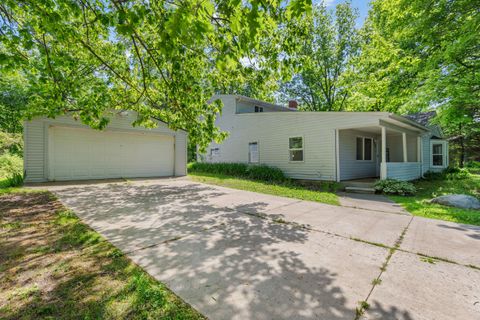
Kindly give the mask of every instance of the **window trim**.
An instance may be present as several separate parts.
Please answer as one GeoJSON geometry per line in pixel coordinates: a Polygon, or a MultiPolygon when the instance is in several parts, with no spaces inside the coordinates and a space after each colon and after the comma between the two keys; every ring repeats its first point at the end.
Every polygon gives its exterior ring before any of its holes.
{"type": "Polygon", "coordinates": [[[259,146],[259,142],[257,141],[251,141],[249,142],[248,143],[248,163],[251,164],[260,164],[260,157],[259,146]],[[257,146],[257,162],[251,162],[251,158],[250,147],[251,144],[256,144],[257,146]]]}
{"type": "Polygon", "coordinates": [[[215,148],[210,148],[210,157],[214,157],[214,154],[213,155],[212,151],[215,150],[219,153],[216,155],[215,156],[219,156],[220,154],[220,148],[218,147],[213,147],[215,148]]]}
{"type": "MultiPolygon", "coordinates": [[[[433,168],[445,168],[447,167],[446,163],[447,161],[446,155],[447,151],[446,144],[447,146],[446,141],[440,140],[431,140],[430,143],[430,167],[433,168]],[[433,146],[434,144],[438,144],[442,145],[442,165],[434,165],[433,162],[433,156],[434,156],[433,150],[433,146]]],[[[439,155],[440,154],[436,154],[434,155],[439,155]]]]}
{"type": "Polygon", "coordinates": [[[304,163],[305,161],[305,140],[303,135],[297,135],[293,136],[289,136],[287,141],[288,151],[288,159],[289,163],[304,163]],[[293,138],[301,138],[302,140],[302,148],[290,148],[290,139],[292,139],[293,138]],[[302,151],[302,160],[291,160],[290,155],[290,151],[297,151],[300,150],[302,151]]]}
{"type": "Polygon", "coordinates": [[[374,162],[374,141],[375,141],[373,137],[365,136],[356,136],[355,139],[355,161],[364,162],[374,162]],[[365,139],[370,139],[371,141],[371,159],[369,160],[365,160],[365,139]],[[362,158],[361,160],[357,159],[357,139],[360,138],[362,139],[362,158]]]}
{"type": "Polygon", "coordinates": [[[254,113],[260,113],[264,112],[264,111],[263,107],[257,106],[255,106],[254,109],[254,113]]]}

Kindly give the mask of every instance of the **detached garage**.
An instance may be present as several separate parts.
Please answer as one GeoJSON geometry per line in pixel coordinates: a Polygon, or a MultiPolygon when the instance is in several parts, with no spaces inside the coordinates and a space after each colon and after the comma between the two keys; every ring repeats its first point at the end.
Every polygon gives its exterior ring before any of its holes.
{"type": "Polygon", "coordinates": [[[92,129],[68,116],[62,116],[55,119],[37,118],[25,123],[24,130],[25,149],[24,154],[25,182],[61,181],[96,179],[121,178],[152,177],[181,176],[186,175],[187,145],[187,134],[183,131],[172,131],[164,124],[159,122],[156,129],[148,129],[131,125],[137,116],[134,112],[112,113],[109,125],[102,131],[92,129]]]}

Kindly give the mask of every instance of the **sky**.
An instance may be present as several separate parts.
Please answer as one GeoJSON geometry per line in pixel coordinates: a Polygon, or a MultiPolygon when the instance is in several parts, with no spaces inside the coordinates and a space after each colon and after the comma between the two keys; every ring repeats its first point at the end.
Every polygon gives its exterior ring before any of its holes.
{"type": "MultiPolygon", "coordinates": [[[[353,7],[357,8],[359,11],[359,16],[357,20],[357,27],[361,27],[368,13],[369,7],[369,0],[351,0],[352,6],[353,7]]],[[[325,5],[326,3],[327,8],[332,8],[333,10],[337,4],[345,2],[345,0],[324,0],[325,5]]],[[[312,2],[317,3],[318,3],[322,1],[323,0],[317,0],[312,2]]]]}

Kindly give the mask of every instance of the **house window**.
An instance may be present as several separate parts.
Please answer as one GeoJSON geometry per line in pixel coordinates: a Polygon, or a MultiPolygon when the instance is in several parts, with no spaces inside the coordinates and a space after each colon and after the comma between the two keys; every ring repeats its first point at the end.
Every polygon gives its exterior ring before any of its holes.
{"type": "Polygon", "coordinates": [[[444,167],[444,151],[443,144],[441,143],[433,143],[432,146],[432,166],[444,167]]]}
{"type": "Polygon", "coordinates": [[[210,155],[211,157],[218,156],[220,155],[220,151],[219,148],[211,148],[210,151],[210,155]]]}
{"type": "Polygon", "coordinates": [[[255,106],[255,112],[263,112],[263,107],[255,106]]]}
{"type": "Polygon", "coordinates": [[[259,161],[258,143],[256,142],[252,142],[250,143],[249,144],[249,163],[258,163],[259,161]]]}
{"type": "Polygon", "coordinates": [[[293,137],[289,138],[289,160],[293,162],[300,162],[304,160],[304,154],[303,137],[293,137]]]}
{"type": "Polygon", "coordinates": [[[357,137],[356,140],[356,160],[372,161],[373,147],[373,139],[371,138],[361,137],[357,137]]]}

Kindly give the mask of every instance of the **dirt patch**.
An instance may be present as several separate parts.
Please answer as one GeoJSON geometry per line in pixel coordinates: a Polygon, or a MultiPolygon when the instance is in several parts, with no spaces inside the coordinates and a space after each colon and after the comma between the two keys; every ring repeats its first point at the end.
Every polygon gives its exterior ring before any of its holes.
{"type": "Polygon", "coordinates": [[[84,224],[49,192],[8,194],[0,197],[0,319],[27,319],[50,318],[66,319],[91,318],[166,318],[199,319],[203,317],[125,257],[121,252],[84,224]]]}

